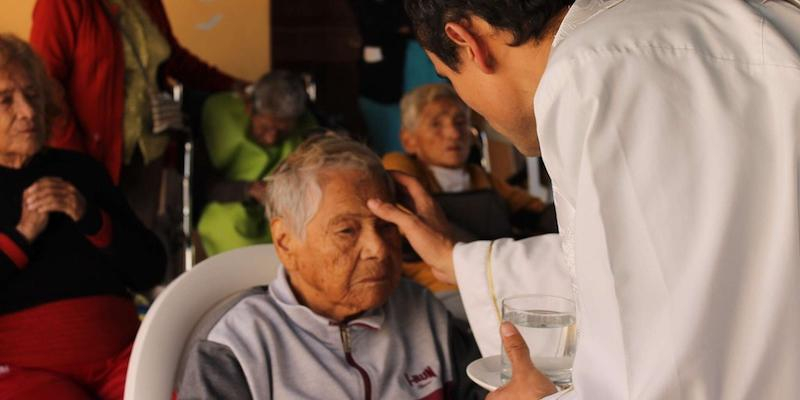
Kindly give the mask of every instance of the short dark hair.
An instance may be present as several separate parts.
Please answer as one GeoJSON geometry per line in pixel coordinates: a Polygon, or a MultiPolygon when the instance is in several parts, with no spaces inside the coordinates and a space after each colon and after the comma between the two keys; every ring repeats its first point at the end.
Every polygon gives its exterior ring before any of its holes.
{"type": "Polygon", "coordinates": [[[498,29],[506,31],[513,35],[513,40],[509,45],[518,46],[533,40],[541,40],[547,32],[550,22],[562,9],[574,3],[574,0],[405,0],[405,7],[422,47],[434,54],[451,69],[457,70],[459,63],[456,46],[446,35],[444,28],[447,23],[464,21],[473,16],[479,17],[498,29]]]}

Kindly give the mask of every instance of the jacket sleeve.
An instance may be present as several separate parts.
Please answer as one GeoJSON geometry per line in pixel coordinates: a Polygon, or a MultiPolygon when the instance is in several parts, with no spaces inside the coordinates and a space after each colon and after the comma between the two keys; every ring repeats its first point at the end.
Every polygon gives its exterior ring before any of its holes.
{"type": "MultiPolygon", "coordinates": [[[[252,398],[244,372],[238,360],[230,348],[222,344],[207,340],[199,340],[190,348],[177,395],[178,399],[248,399],[252,398]]],[[[263,377],[264,380],[270,377],[263,377]]]]}
{"type": "Polygon", "coordinates": [[[29,41],[32,47],[42,59],[48,72],[58,85],[62,111],[62,115],[57,118],[53,125],[52,132],[48,142],[53,147],[85,152],[84,134],[79,126],[69,103],[64,97],[65,89],[69,87],[70,76],[77,43],[78,31],[84,10],[80,1],[38,0],[35,5],[33,12],[32,24],[29,41]]]}
{"type": "Polygon", "coordinates": [[[222,174],[235,159],[247,133],[241,131],[242,122],[238,121],[237,114],[244,106],[240,99],[231,97],[230,93],[219,93],[209,97],[204,104],[202,114],[202,131],[206,144],[207,153],[212,166],[222,174]]]}
{"type": "Polygon", "coordinates": [[[572,280],[564,259],[559,236],[555,234],[548,234],[517,241],[510,239],[500,239],[493,241],[477,241],[469,243],[458,243],[454,249],[453,258],[457,282],[471,328],[483,356],[500,354],[501,348],[499,335],[500,311],[500,302],[504,297],[521,293],[545,293],[572,298],[572,280]]]}
{"type": "Polygon", "coordinates": [[[8,281],[21,270],[26,268],[31,254],[31,249],[29,244],[23,236],[12,227],[3,228],[0,232],[0,284],[8,281]]]}
{"type": "Polygon", "coordinates": [[[234,85],[238,83],[245,83],[232,77],[204,62],[181,45],[174,35],[165,10],[161,0],[149,0],[143,2],[151,18],[170,44],[171,50],[171,56],[162,67],[165,74],[192,88],[208,91],[224,91],[233,89],[234,85]]]}
{"type": "Polygon", "coordinates": [[[78,223],[78,227],[86,236],[88,240],[111,259],[110,264],[117,268],[125,283],[132,289],[139,291],[150,289],[162,280],[166,266],[166,253],[158,237],[142,224],[131,209],[121,191],[113,185],[105,170],[93,160],[85,157],[87,175],[95,184],[95,188],[91,195],[84,194],[87,204],[84,216],[78,223]]]}

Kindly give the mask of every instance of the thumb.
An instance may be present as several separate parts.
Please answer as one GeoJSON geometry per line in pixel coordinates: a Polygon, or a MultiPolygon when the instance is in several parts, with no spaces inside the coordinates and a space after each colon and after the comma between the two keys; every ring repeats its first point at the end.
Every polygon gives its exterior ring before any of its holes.
{"type": "Polygon", "coordinates": [[[500,327],[503,346],[511,364],[512,372],[513,376],[521,376],[526,375],[535,370],[534,364],[531,359],[529,349],[523,338],[512,322],[504,321],[500,327]]]}

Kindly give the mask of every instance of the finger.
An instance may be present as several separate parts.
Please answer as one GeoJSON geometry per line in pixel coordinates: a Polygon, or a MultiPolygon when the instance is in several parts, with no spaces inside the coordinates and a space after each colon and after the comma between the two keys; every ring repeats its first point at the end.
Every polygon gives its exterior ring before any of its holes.
{"type": "Polygon", "coordinates": [[[35,190],[25,199],[25,203],[29,206],[33,206],[33,205],[38,203],[52,198],[59,199],[65,199],[72,198],[76,197],[74,193],[70,190],[65,188],[59,187],[48,187],[35,190]]]}
{"type": "Polygon", "coordinates": [[[536,370],[532,361],[528,347],[520,333],[512,323],[504,320],[500,328],[503,345],[512,367],[512,378],[529,374],[536,370]]]}
{"type": "Polygon", "coordinates": [[[73,186],[67,182],[60,179],[54,178],[43,178],[38,181],[32,185],[25,191],[28,196],[34,196],[38,194],[42,193],[48,190],[61,190],[69,192],[74,192],[75,190],[73,186]]]}
{"type": "Polygon", "coordinates": [[[437,230],[416,215],[393,204],[376,199],[370,199],[367,203],[368,208],[378,217],[396,225],[425,263],[431,266],[437,279],[443,282],[455,283],[452,260],[452,254],[455,243],[443,232],[437,230]]]}
{"type": "Polygon", "coordinates": [[[382,201],[378,199],[368,199],[367,204],[368,208],[377,216],[382,219],[397,225],[400,230],[404,232],[419,230],[421,222],[417,216],[409,212],[404,210],[393,204],[382,201]]]}
{"type": "Polygon", "coordinates": [[[438,231],[414,214],[400,206],[385,202],[378,199],[370,199],[367,203],[368,208],[377,216],[382,219],[396,225],[412,246],[422,258],[429,262],[427,264],[438,265],[440,257],[445,257],[445,255],[439,254],[440,245],[447,246],[448,239],[443,232],[438,231]]]}
{"type": "Polygon", "coordinates": [[[66,213],[68,211],[69,207],[64,200],[59,198],[49,197],[31,204],[29,207],[31,210],[39,213],[58,212],[62,212],[66,213]]]}
{"type": "Polygon", "coordinates": [[[77,210],[77,200],[75,196],[47,196],[31,202],[27,206],[32,210],[40,213],[55,212],[62,212],[74,218],[77,210]]]}

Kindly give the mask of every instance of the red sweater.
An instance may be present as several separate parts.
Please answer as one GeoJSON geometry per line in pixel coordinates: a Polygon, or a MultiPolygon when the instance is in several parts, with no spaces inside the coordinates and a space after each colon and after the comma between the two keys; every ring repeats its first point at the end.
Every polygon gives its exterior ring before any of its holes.
{"type": "MultiPolygon", "coordinates": [[[[119,182],[123,148],[123,119],[125,92],[124,74],[125,64],[122,37],[106,15],[99,0],[38,0],[34,9],[30,43],[43,59],[49,72],[62,86],[65,92],[66,116],[55,123],[49,145],[56,147],[86,152],[104,165],[115,183],[119,182]]],[[[170,76],[188,87],[209,91],[229,90],[236,80],[204,63],[180,45],[173,34],[161,0],[140,0],[143,7],[169,43],[172,51],[169,59],[160,67],[160,78],[170,76]]],[[[112,14],[119,13],[117,9],[111,7],[112,14]]]]}

